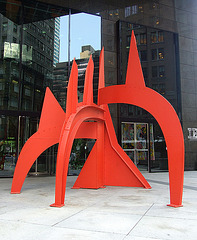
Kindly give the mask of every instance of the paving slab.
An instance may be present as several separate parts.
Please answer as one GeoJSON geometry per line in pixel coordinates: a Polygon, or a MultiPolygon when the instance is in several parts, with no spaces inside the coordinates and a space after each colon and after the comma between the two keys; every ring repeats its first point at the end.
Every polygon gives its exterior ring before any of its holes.
{"type": "Polygon", "coordinates": [[[77,177],[75,176],[69,176],[67,182],[65,206],[61,208],[52,208],[48,206],[55,201],[55,177],[27,177],[21,192],[21,194],[10,194],[12,178],[0,178],[0,240],[30,239],[34,240],[47,239],[79,239],[131,240],[183,239],[187,239],[191,240],[196,239],[197,233],[196,223],[197,221],[197,171],[185,172],[183,199],[183,208],[172,208],[166,206],[170,201],[169,197],[168,172],[154,173],[142,172],[152,187],[152,189],[121,187],[114,187],[108,186],[103,189],[71,189],[77,177]]]}
{"type": "Polygon", "coordinates": [[[142,217],[138,215],[128,214],[113,213],[89,211],[83,211],[67,219],[56,225],[58,227],[63,227],[67,228],[76,229],[86,230],[98,232],[106,232],[110,233],[127,234],[135,225],[140,219],[142,217]]]}
{"type": "Polygon", "coordinates": [[[128,240],[133,239],[134,236],[145,237],[147,238],[166,239],[180,240],[181,239],[196,240],[197,233],[196,224],[196,220],[185,219],[181,219],[170,217],[158,217],[144,216],[141,220],[124,240],[128,240]]]}

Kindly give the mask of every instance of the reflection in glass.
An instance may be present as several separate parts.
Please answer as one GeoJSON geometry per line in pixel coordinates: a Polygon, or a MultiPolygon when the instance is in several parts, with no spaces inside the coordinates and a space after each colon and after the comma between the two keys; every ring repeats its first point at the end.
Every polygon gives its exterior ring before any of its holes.
{"type": "Polygon", "coordinates": [[[158,51],[158,58],[161,59],[159,60],[164,59],[164,48],[159,48],[158,51]]]}
{"type": "Polygon", "coordinates": [[[123,149],[133,149],[135,148],[134,137],[134,124],[128,123],[122,123],[121,127],[122,129],[122,145],[123,149]]]}
{"type": "Polygon", "coordinates": [[[147,147],[147,124],[136,124],[136,148],[139,149],[146,149],[147,147]]]}
{"type": "MultiPolygon", "coordinates": [[[[151,135],[150,135],[152,143],[149,147],[148,130],[148,124],[146,123],[140,123],[122,122],[121,125],[122,145],[122,146],[124,150],[131,158],[134,162],[137,165],[141,164],[145,164],[146,166],[149,156],[149,151],[151,151],[152,155],[153,156],[154,156],[154,147],[153,130],[153,126],[152,125],[151,135]]],[[[153,157],[150,159],[153,160],[153,157]]]]}

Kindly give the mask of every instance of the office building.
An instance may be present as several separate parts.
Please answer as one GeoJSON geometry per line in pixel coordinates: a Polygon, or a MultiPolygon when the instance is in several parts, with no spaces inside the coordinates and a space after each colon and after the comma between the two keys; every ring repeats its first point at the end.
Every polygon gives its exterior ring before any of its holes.
{"type": "MultiPolygon", "coordinates": [[[[80,2],[52,1],[14,1],[14,5],[5,0],[0,2],[0,13],[9,19],[10,23],[9,28],[2,22],[0,36],[9,29],[9,33],[1,41],[6,42],[7,53],[1,62],[1,76],[0,91],[1,117],[0,121],[1,127],[1,150],[1,166],[5,156],[9,157],[10,153],[17,152],[29,136],[35,131],[40,111],[41,99],[43,100],[44,88],[51,84],[51,67],[53,63],[53,51],[51,47],[53,43],[54,19],[60,16],[67,15],[70,9],[71,13],[84,12],[94,14],[99,14],[102,20],[102,44],[105,50],[105,78],[106,86],[124,83],[131,30],[135,32],[144,75],[147,86],[157,91],[170,101],[177,113],[183,128],[185,147],[185,170],[197,170],[197,108],[196,73],[197,19],[197,5],[195,0],[152,0],[108,1],[102,2],[95,0],[93,6],[90,1],[80,2]],[[34,29],[30,29],[30,25],[35,27],[39,34],[32,41],[40,50],[34,52],[33,44],[22,46],[21,38],[25,40],[34,29]],[[49,34],[46,34],[47,48],[43,51],[48,51],[46,56],[42,54],[43,49],[42,40],[45,28],[37,22],[44,22],[49,21],[49,34]],[[29,120],[26,125],[22,124],[23,119],[27,119],[27,115],[29,120]],[[28,80],[22,81],[26,75],[28,80]],[[26,57],[21,53],[26,51],[26,57]],[[13,95],[7,93],[13,90],[13,95]],[[16,146],[10,143],[16,141],[16,146]],[[23,32],[19,31],[23,25],[23,32]],[[10,41],[14,45],[9,45],[10,41]],[[11,48],[16,50],[11,52],[11,48]],[[22,51],[17,52],[17,48],[22,51]],[[43,57],[47,60],[42,61],[43,57]],[[15,61],[18,57],[19,61],[15,61]]],[[[116,104],[110,107],[113,121],[119,141],[127,151],[134,162],[146,170],[148,163],[156,170],[166,169],[166,152],[165,141],[161,131],[153,117],[142,109],[132,106],[116,104]],[[129,140],[134,144],[129,147],[125,145],[123,136],[128,128],[135,136],[129,140]],[[154,146],[151,146],[149,138],[153,138],[154,146]],[[143,137],[138,141],[137,131],[143,137]],[[137,145],[140,141],[141,148],[137,145]]],[[[49,160],[45,160],[37,166],[42,171],[50,172],[51,166],[55,165],[49,156],[49,160]]],[[[50,157],[54,149],[49,149],[47,153],[50,157]]],[[[65,102],[62,95],[60,101],[63,107],[65,102]]],[[[2,58],[4,53],[1,48],[2,58]]]]}
{"type": "MultiPolygon", "coordinates": [[[[197,6],[195,2],[191,0],[185,1],[130,1],[125,4],[115,5],[117,6],[101,13],[102,19],[102,34],[103,44],[105,48],[105,79],[107,85],[119,84],[124,81],[126,66],[125,59],[128,52],[129,29],[135,31],[144,74],[147,86],[152,88],[161,93],[164,97],[168,99],[175,109],[182,124],[185,144],[185,170],[196,170],[197,162],[197,150],[196,131],[197,122],[196,107],[196,64],[195,56],[196,48],[196,22],[197,6]],[[163,60],[159,59],[163,54],[163,60]],[[157,57],[157,61],[151,58],[157,57]],[[148,44],[143,44],[145,40],[148,44]]],[[[122,139],[121,124],[123,122],[135,124],[131,126],[136,132],[136,123],[154,123],[154,119],[147,113],[140,109],[133,106],[119,105],[115,105],[112,113],[114,123],[120,144],[122,139]]],[[[155,141],[155,159],[159,158],[161,168],[168,168],[165,163],[167,158],[164,140],[161,131],[155,122],[154,127],[156,131],[154,135],[155,141]]],[[[159,165],[156,161],[152,161],[151,166],[159,165]]],[[[135,147],[138,142],[135,135],[135,147]]],[[[133,152],[137,152],[136,147],[133,152]]]]}
{"type": "Polygon", "coordinates": [[[54,19],[47,20],[23,24],[22,28],[7,18],[0,14],[0,20],[1,30],[0,35],[1,47],[0,70],[1,74],[0,85],[0,110],[2,111],[1,118],[1,126],[0,130],[1,140],[1,168],[7,176],[14,173],[13,172],[18,154],[25,142],[37,129],[44,96],[44,93],[47,86],[52,87],[53,58],[54,46],[54,33],[55,23],[54,19]],[[23,43],[20,50],[20,42],[23,43]]]}

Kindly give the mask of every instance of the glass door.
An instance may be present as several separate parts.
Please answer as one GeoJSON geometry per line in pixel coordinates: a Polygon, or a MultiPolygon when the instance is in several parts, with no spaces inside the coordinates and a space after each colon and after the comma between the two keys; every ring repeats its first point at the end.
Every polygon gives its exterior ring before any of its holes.
{"type": "MultiPolygon", "coordinates": [[[[38,157],[33,165],[30,170],[29,174],[31,175],[48,174],[49,174],[51,170],[50,171],[51,165],[51,149],[48,149],[45,151],[38,157]]],[[[29,133],[30,131],[29,137],[30,137],[36,132],[37,132],[39,124],[39,119],[37,118],[31,118],[29,122],[29,133]]]]}
{"type": "Polygon", "coordinates": [[[134,162],[136,166],[141,165],[147,166],[148,164],[149,151],[148,144],[148,124],[146,123],[135,123],[135,150],[136,154],[134,162]]]}
{"type": "Polygon", "coordinates": [[[135,124],[133,123],[127,123],[123,122],[121,125],[121,129],[122,143],[122,147],[127,154],[136,165],[135,148],[135,124]]]}
{"type": "MultiPolygon", "coordinates": [[[[123,122],[122,121],[121,126],[122,146],[124,150],[134,163],[134,164],[140,168],[146,168],[147,170],[149,159],[149,151],[151,152],[151,160],[153,160],[152,157],[154,149],[153,142],[152,140],[149,148],[149,125],[146,123],[137,123],[123,122]],[[150,146],[152,150],[150,151],[150,146]]],[[[153,136],[153,134],[150,135],[153,136]]]]}
{"type": "Polygon", "coordinates": [[[9,177],[13,176],[14,171],[16,162],[17,144],[17,117],[0,115],[0,120],[0,177],[9,177]]]}
{"type": "MultiPolygon", "coordinates": [[[[30,170],[29,174],[32,175],[43,175],[41,174],[51,175],[55,174],[56,163],[57,151],[57,144],[52,146],[45,151],[38,157],[33,165],[30,170]]],[[[37,132],[39,124],[39,118],[30,118],[29,123],[29,137],[30,137],[36,132],[37,132]]]]}

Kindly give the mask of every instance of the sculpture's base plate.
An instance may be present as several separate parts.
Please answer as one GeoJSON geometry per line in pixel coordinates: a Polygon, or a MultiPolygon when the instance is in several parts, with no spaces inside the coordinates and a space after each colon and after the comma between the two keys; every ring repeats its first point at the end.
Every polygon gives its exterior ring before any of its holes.
{"type": "Polygon", "coordinates": [[[19,192],[9,192],[12,194],[20,194],[20,190],[19,192]]]}
{"type": "Polygon", "coordinates": [[[177,205],[173,204],[169,204],[166,206],[175,207],[173,208],[183,207],[183,205],[177,205]]]}
{"type": "Polygon", "coordinates": [[[95,189],[96,190],[102,188],[106,188],[106,186],[94,187],[76,187],[74,186],[70,189],[95,189]]]}
{"type": "Polygon", "coordinates": [[[66,204],[58,204],[54,203],[49,206],[51,207],[56,207],[60,208],[64,206],[66,204]]]}

